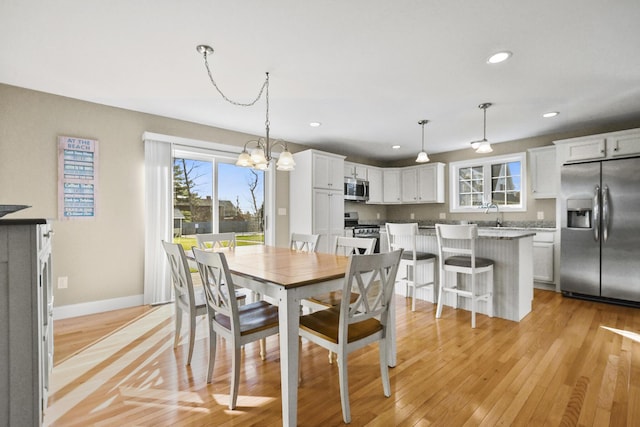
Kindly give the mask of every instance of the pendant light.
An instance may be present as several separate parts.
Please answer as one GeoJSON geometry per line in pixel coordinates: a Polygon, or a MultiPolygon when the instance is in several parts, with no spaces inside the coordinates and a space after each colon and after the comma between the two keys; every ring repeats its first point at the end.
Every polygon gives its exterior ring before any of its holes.
{"type": "Polygon", "coordinates": [[[425,163],[430,161],[430,160],[424,148],[424,125],[428,123],[428,120],[422,120],[417,123],[422,126],[422,148],[420,153],[419,151],[417,158],[416,157],[416,162],[421,163],[425,163]]]}
{"type": "Polygon", "coordinates": [[[489,103],[483,103],[478,106],[478,108],[483,109],[484,113],[483,139],[481,140],[471,142],[471,147],[477,152],[475,153],[483,154],[492,152],[493,150],[490,144],[486,138],[486,110],[493,104],[489,103]]]}

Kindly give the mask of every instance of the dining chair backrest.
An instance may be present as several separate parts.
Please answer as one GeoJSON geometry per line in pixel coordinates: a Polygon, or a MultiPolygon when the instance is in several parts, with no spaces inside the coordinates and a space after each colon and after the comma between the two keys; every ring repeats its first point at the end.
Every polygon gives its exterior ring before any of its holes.
{"type": "Polygon", "coordinates": [[[348,330],[349,325],[365,321],[372,318],[378,318],[381,324],[386,325],[388,320],[388,312],[394,289],[396,275],[402,253],[402,249],[391,252],[350,257],[346,273],[340,310],[339,336],[339,342],[347,342],[348,330]],[[352,292],[357,292],[358,296],[354,303],[350,303],[350,296],[352,292]]]}
{"type": "Polygon", "coordinates": [[[195,297],[192,279],[186,256],[183,247],[179,244],[162,241],[163,247],[168,258],[176,302],[184,308],[195,307],[195,297]]]}
{"type": "Polygon", "coordinates": [[[301,252],[315,252],[317,248],[317,244],[319,239],[319,235],[315,234],[310,234],[292,233],[291,236],[290,249],[301,252]]]}
{"type": "Polygon", "coordinates": [[[391,251],[398,249],[404,249],[405,252],[412,252],[415,258],[416,248],[416,243],[418,231],[418,223],[387,223],[386,227],[388,243],[388,250],[391,251]]]}
{"type": "Polygon", "coordinates": [[[238,314],[238,305],[235,292],[235,288],[224,253],[208,251],[196,248],[192,248],[205,291],[209,319],[214,322],[219,323],[222,321],[225,328],[229,329],[234,333],[240,334],[240,330],[238,314]]]}
{"type": "Polygon", "coordinates": [[[335,238],[334,251],[335,254],[348,256],[353,254],[358,255],[364,254],[367,255],[373,253],[376,242],[376,238],[365,238],[343,237],[339,236],[335,238]]]}
{"type": "Polygon", "coordinates": [[[227,248],[227,247],[232,249],[236,247],[236,236],[234,232],[229,232],[225,233],[218,233],[196,234],[197,246],[201,249],[214,248],[212,249],[221,248],[227,248]]]}

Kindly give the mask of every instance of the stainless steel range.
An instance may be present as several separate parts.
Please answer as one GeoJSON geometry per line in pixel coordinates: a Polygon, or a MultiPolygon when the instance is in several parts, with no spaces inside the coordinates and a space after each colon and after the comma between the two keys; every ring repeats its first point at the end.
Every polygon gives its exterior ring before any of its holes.
{"type": "Polygon", "coordinates": [[[374,250],[375,254],[380,252],[380,226],[376,224],[359,224],[359,217],[357,212],[345,212],[344,218],[345,220],[345,237],[350,235],[357,238],[376,238],[376,244],[374,250]]]}

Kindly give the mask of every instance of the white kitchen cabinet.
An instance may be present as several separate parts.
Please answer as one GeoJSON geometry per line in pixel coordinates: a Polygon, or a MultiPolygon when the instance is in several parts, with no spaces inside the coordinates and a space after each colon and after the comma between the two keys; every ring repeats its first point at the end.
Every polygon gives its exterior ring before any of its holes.
{"type": "Polygon", "coordinates": [[[313,189],[313,234],[319,234],[320,236],[317,247],[317,251],[328,253],[332,252],[335,238],[344,235],[344,201],[342,196],[334,191],[322,189],[313,189]]]}
{"type": "Polygon", "coordinates": [[[318,250],[324,252],[330,252],[330,244],[336,235],[342,235],[344,231],[344,198],[343,191],[344,175],[344,157],[314,150],[308,150],[293,154],[296,165],[295,169],[289,173],[289,209],[290,215],[289,219],[290,233],[319,234],[318,250]]]}
{"type": "Polygon", "coordinates": [[[567,144],[568,155],[567,160],[569,162],[586,160],[599,159],[606,157],[605,142],[605,138],[599,137],[586,139],[567,144]]]}
{"type": "Polygon", "coordinates": [[[607,138],[608,157],[616,157],[640,154],[640,132],[628,135],[618,135],[607,138]]]}
{"type": "Polygon", "coordinates": [[[554,141],[556,147],[557,165],[560,166],[566,163],[577,161],[607,159],[636,155],[640,154],[640,128],[627,130],[554,141]]]}
{"type": "MultiPolygon", "coordinates": [[[[314,150],[306,150],[312,152],[308,155],[312,155],[313,184],[313,188],[323,188],[343,191],[344,179],[344,157],[326,153],[319,152],[314,150]]],[[[296,165],[296,170],[299,168],[296,165]]],[[[297,164],[297,158],[295,157],[297,164]]]]}
{"type": "Polygon", "coordinates": [[[535,281],[550,283],[554,283],[554,246],[555,232],[537,232],[533,239],[533,277],[535,281]]]}
{"type": "Polygon", "coordinates": [[[384,168],[383,171],[383,199],[384,203],[395,204],[401,203],[401,169],[395,168],[384,168]]]}
{"type": "Polygon", "coordinates": [[[368,167],[365,165],[354,163],[348,162],[344,162],[344,176],[364,180],[368,180],[368,167]]]}
{"type": "Polygon", "coordinates": [[[52,318],[53,306],[51,264],[51,225],[44,219],[17,219],[15,220],[0,220],[0,300],[0,347],[2,359],[0,366],[0,424],[11,426],[39,426],[42,422],[43,412],[46,407],[49,384],[49,376],[53,363],[53,323],[52,318]]]}
{"type": "Polygon", "coordinates": [[[373,167],[367,167],[367,174],[369,185],[369,199],[367,203],[372,204],[379,204],[383,203],[383,170],[379,168],[373,167]]]}
{"type": "Polygon", "coordinates": [[[529,149],[529,164],[531,176],[531,190],[533,197],[537,199],[552,198],[556,198],[559,185],[559,174],[556,167],[556,146],[546,146],[544,147],[529,149]]]}
{"type": "Polygon", "coordinates": [[[408,167],[401,170],[401,199],[403,203],[444,203],[444,163],[433,163],[428,165],[408,167]]]}

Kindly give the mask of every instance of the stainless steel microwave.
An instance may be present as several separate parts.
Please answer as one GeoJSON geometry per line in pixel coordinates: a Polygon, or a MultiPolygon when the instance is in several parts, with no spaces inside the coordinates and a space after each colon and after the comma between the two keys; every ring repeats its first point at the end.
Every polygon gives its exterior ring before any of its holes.
{"type": "Polygon", "coordinates": [[[345,177],[344,188],[344,200],[361,201],[365,201],[369,200],[369,182],[364,180],[355,178],[345,177]]]}

